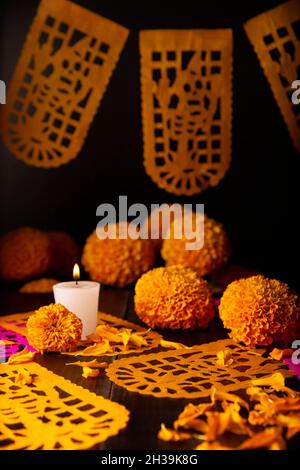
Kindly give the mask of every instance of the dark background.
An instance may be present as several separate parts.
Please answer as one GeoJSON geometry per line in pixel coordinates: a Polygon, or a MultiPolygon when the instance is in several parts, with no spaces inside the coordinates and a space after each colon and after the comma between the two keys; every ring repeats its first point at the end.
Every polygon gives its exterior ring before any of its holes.
{"type": "MultiPolygon", "coordinates": [[[[131,33],[81,152],[74,161],[57,169],[45,170],[28,166],[14,158],[0,142],[0,233],[19,226],[28,225],[49,229],[64,229],[70,231],[81,243],[97,224],[96,207],[103,202],[117,203],[118,195],[127,194],[130,202],[152,203],[170,201],[205,203],[206,213],[224,223],[232,240],[234,259],[247,266],[257,268],[268,274],[290,282],[295,287],[300,287],[298,236],[298,215],[300,155],[294,150],[281,115],[259,63],[242,27],[244,21],[281,3],[270,0],[244,0],[240,2],[229,0],[205,0],[173,2],[146,0],[140,2],[107,0],[82,0],[77,3],[129,28],[131,33]],[[193,198],[178,198],[158,188],[144,172],[143,163],[139,75],[138,32],[142,29],[169,28],[223,28],[233,28],[234,34],[233,154],[231,168],[226,176],[217,187],[193,198]]],[[[38,0],[2,0],[0,22],[0,78],[8,83],[38,4],[38,0]]]]}

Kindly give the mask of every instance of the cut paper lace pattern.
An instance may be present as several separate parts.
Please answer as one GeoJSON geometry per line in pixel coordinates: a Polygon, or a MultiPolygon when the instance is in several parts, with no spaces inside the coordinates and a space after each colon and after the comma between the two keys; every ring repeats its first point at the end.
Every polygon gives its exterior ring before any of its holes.
{"type": "Polygon", "coordinates": [[[234,391],[250,387],[252,379],[262,377],[279,371],[285,376],[293,375],[283,363],[261,357],[265,350],[252,350],[235,343],[231,340],[227,339],[194,347],[189,350],[184,349],[159,353],[119,359],[109,366],[106,372],[110,380],[129,391],[157,397],[184,398],[188,399],[209,396],[212,384],[226,392],[234,391]],[[233,361],[231,365],[221,367],[216,364],[217,353],[226,348],[231,351],[233,361]]]}
{"type": "Polygon", "coordinates": [[[88,391],[32,362],[21,366],[2,364],[0,370],[0,449],[13,450],[25,449],[30,450],[41,449],[45,450],[88,449],[116,434],[125,427],[129,418],[129,413],[125,407],[88,391]],[[22,366],[34,377],[33,383],[29,385],[18,385],[13,382],[22,366]]]}
{"type": "MultiPolygon", "coordinates": [[[[122,345],[118,344],[113,345],[113,353],[104,353],[103,356],[112,356],[122,354],[137,353],[158,347],[162,336],[153,331],[144,328],[134,323],[132,323],[117,317],[103,312],[99,312],[98,317],[98,325],[103,323],[116,328],[127,328],[137,333],[144,333],[143,338],[147,341],[147,345],[138,346],[133,344],[128,344],[126,349],[123,349],[122,345]]],[[[20,334],[26,337],[26,323],[28,319],[34,312],[26,312],[24,313],[15,314],[4,316],[0,316],[0,325],[2,327],[20,334]]],[[[77,350],[74,354],[78,354],[77,350]]],[[[67,354],[71,356],[71,353],[67,354]]]]}
{"type": "Polygon", "coordinates": [[[215,186],[224,176],[229,166],[231,157],[231,126],[232,68],[232,31],[225,30],[173,30],[141,31],[140,37],[142,99],[143,132],[144,138],[144,164],[147,173],[159,187],[178,195],[190,195],[199,193],[211,186],[215,186]]]}
{"type": "Polygon", "coordinates": [[[67,0],[42,0],[36,16],[33,22],[8,90],[7,103],[3,108],[1,123],[4,142],[14,155],[29,165],[46,168],[57,167],[68,162],[76,157],[80,151],[91,123],[108,84],[111,75],[128,35],[128,30],[67,0]]]}
{"type": "Polygon", "coordinates": [[[300,80],[300,4],[299,0],[292,0],[256,17],[245,23],[244,27],[251,43],[252,43],[261,65],[267,78],[285,121],[295,147],[300,153],[300,104],[296,105],[292,103],[292,96],[293,90],[291,87],[293,81],[300,80]]]}

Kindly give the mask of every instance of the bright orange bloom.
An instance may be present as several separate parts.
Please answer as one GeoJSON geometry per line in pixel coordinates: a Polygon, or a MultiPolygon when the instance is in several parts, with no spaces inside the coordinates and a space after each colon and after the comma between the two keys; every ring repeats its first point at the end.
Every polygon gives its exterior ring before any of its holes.
{"type": "Polygon", "coordinates": [[[235,281],[228,286],[221,299],[219,310],[225,328],[231,330],[230,335],[235,341],[243,343],[250,346],[267,346],[275,342],[290,343],[299,333],[300,310],[298,297],[289,287],[288,285],[277,280],[271,279],[260,275],[235,281]]]}
{"type": "MultiPolygon", "coordinates": [[[[205,217],[204,222],[204,245],[201,249],[192,250],[186,249],[186,243],[191,241],[184,237],[176,239],[174,235],[177,223],[181,223],[181,220],[177,219],[171,223],[170,230],[170,239],[164,240],[161,253],[162,256],[168,266],[180,264],[194,270],[201,276],[213,273],[225,265],[229,258],[231,253],[230,244],[226,233],[222,225],[212,219],[205,217]]],[[[195,215],[192,223],[195,223],[195,215]]]]}
{"type": "Polygon", "coordinates": [[[149,327],[154,328],[188,329],[199,327],[206,327],[214,315],[214,310],[211,292],[206,281],[202,279],[192,270],[181,266],[170,266],[157,268],[150,271],[143,275],[138,281],[135,288],[135,310],[138,315],[149,327]]]}
{"type": "Polygon", "coordinates": [[[29,317],[27,324],[27,340],[34,348],[40,352],[51,351],[59,352],[72,350],[76,346],[81,337],[82,329],[82,322],[78,317],[63,306],[59,304],[50,304],[50,305],[42,307],[29,317]]]}
{"type": "Polygon", "coordinates": [[[1,238],[0,245],[0,278],[9,281],[24,281],[44,274],[49,269],[51,258],[51,250],[49,240],[47,234],[39,230],[27,227],[23,227],[10,232],[1,238]]]}
{"type": "Polygon", "coordinates": [[[88,238],[85,245],[82,258],[82,263],[85,269],[89,274],[91,279],[109,285],[126,286],[136,281],[140,276],[154,265],[156,255],[154,245],[148,240],[142,239],[134,240],[130,238],[124,239],[118,238],[119,230],[119,223],[116,227],[117,239],[99,239],[95,231],[88,238]]]}

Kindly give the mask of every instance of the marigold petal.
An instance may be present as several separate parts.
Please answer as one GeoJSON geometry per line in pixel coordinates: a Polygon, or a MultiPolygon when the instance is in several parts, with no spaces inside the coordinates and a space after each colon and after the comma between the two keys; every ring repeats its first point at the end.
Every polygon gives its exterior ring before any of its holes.
{"type": "Polygon", "coordinates": [[[168,442],[172,441],[175,442],[187,440],[192,438],[193,436],[192,434],[183,432],[179,432],[175,430],[167,428],[164,424],[161,424],[161,428],[158,434],[158,438],[161,440],[168,442]]]}
{"type": "MultiPolygon", "coordinates": [[[[213,407],[214,403],[207,403],[196,405],[189,403],[184,407],[183,411],[179,414],[178,418],[174,421],[174,427],[176,431],[179,427],[189,428],[190,424],[194,422],[207,411],[208,411],[213,407]]],[[[201,424],[198,426],[202,426],[201,424]]]]}
{"type": "Polygon", "coordinates": [[[99,373],[99,370],[94,368],[86,367],[84,365],[82,376],[85,378],[94,378],[98,377],[99,373]]]}
{"type": "Polygon", "coordinates": [[[253,379],[252,382],[253,386],[268,387],[273,387],[271,388],[277,391],[282,391],[285,387],[285,379],[282,373],[278,372],[277,372],[273,374],[272,375],[256,379],[253,379]]]}
{"type": "Polygon", "coordinates": [[[286,447],[284,439],[282,437],[282,432],[281,428],[275,427],[267,428],[261,432],[257,433],[246,440],[238,448],[244,450],[249,449],[266,448],[272,450],[279,449],[284,450],[286,447]]]}
{"type": "Polygon", "coordinates": [[[270,357],[275,360],[282,360],[282,359],[291,357],[292,353],[293,353],[293,349],[282,349],[274,348],[270,353],[270,357]]]}
{"type": "Polygon", "coordinates": [[[160,346],[164,348],[171,349],[176,349],[174,350],[181,349],[190,349],[189,347],[181,343],[170,341],[166,341],[168,340],[161,339],[160,342],[160,346]]]}
{"type": "Polygon", "coordinates": [[[20,385],[30,385],[32,382],[33,384],[33,377],[26,368],[21,368],[18,372],[18,373],[15,377],[15,384],[20,385]]]}
{"type": "Polygon", "coordinates": [[[17,353],[11,355],[8,360],[7,363],[9,364],[13,364],[15,365],[24,363],[29,362],[31,362],[35,356],[35,353],[30,351],[25,347],[24,349],[17,353]]]}
{"type": "Polygon", "coordinates": [[[217,441],[213,441],[215,442],[204,442],[196,446],[195,450],[201,450],[199,451],[206,450],[223,450],[221,451],[228,450],[232,450],[234,449],[221,443],[217,441]]]}
{"type": "Polygon", "coordinates": [[[109,364],[106,362],[99,362],[96,360],[93,360],[89,361],[78,361],[70,363],[65,364],[68,365],[73,365],[83,367],[96,368],[103,369],[107,368],[109,364]]]}
{"type": "Polygon", "coordinates": [[[217,353],[217,359],[216,364],[221,367],[228,366],[232,364],[233,362],[232,354],[231,351],[227,350],[222,350],[217,353]]]}
{"type": "Polygon", "coordinates": [[[130,338],[130,342],[134,344],[134,345],[140,347],[149,345],[146,339],[143,337],[144,333],[136,333],[132,332],[130,338]]]}
{"type": "Polygon", "coordinates": [[[112,349],[110,344],[108,340],[105,340],[101,343],[94,343],[93,345],[89,346],[82,350],[78,350],[78,351],[71,353],[67,353],[74,356],[100,356],[107,353],[112,352],[112,349]]]}
{"type": "Polygon", "coordinates": [[[211,393],[211,397],[212,401],[226,401],[234,403],[238,403],[241,406],[249,410],[249,406],[247,402],[237,395],[233,394],[234,393],[225,392],[220,390],[215,387],[212,387],[211,393]]]}

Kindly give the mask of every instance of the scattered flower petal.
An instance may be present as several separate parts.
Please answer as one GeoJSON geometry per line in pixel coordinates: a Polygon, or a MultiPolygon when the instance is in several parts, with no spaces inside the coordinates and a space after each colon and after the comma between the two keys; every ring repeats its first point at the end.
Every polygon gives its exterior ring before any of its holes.
{"type": "Polygon", "coordinates": [[[282,429],[277,427],[272,427],[264,430],[252,436],[243,442],[239,447],[239,449],[249,449],[266,448],[272,450],[284,450],[286,447],[285,442],[282,436],[282,429]]]}
{"type": "Polygon", "coordinates": [[[120,335],[120,331],[116,328],[105,324],[101,324],[96,327],[96,328],[95,332],[91,335],[88,336],[88,340],[94,342],[102,343],[104,339],[106,339],[110,342],[115,343],[122,343],[122,339],[120,335]]]}
{"type": "Polygon", "coordinates": [[[120,334],[121,341],[123,344],[124,346],[124,348],[125,350],[127,346],[132,337],[132,330],[124,328],[125,329],[120,330],[119,336],[120,334]]]}
{"type": "Polygon", "coordinates": [[[282,349],[274,348],[270,353],[270,357],[275,360],[282,360],[282,359],[291,357],[292,353],[293,353],[293,349],[282,349]]]}
{"type": "Polygon", "coordinates": [[[226,350],[220,350],[217,354],[217,359],[216,364],[221,367],[228,366],[232,364],[233,362],[232,354],[231,351],[224,349],[226,350]]]}
{"type": "MultiPolygon", "coordinates": [[[[207,403],[196,405],[189,403],[185,407],[178,417],[174,422],[174,427],[176,431],[180,427],[187,428],[191,428],[195,429],[192,425],[191,424],[192,422],[195,426],[195,421],[207,411],[211,409],[214,403],[207,403]]],[[[200,423],[199,428],[203,425],[200,423]]],[[[196,429],[198,432],[200,429],[196,429]]],[[[206,422],[205,425],[206,428],[206,422]]]]}
{"type": "Polygon", "coordinates": [[[282,426],[284,427],[296,429],[300,429],[300,413],[294,413],[287,415],[279,414],[277,418],[277,423],[282,426]]]}
{"type": "Polygon", "coordinates": [[[26,368],[21,368],[18,372],[18,373],[15,377],[15,384],[22,385],[28,385],[32,383],[33,381],[33,377],[26,368]]]}
{"type": "Polygon", "coordinates": [[[130,342],[134,344],[135,346],[139,347],[144,346],[148,346],[148,342],[147,341],[144,337],[144,333],[132,333],[130,338],[130,342]]]}
{"type": "Polygon", "coordinates": [[[20,364],[28,362],[31,362],[35,355],[35,353],[30,351],[25,347],[24,349],[19,352],[14,354],[10,356],[7,362],[8,364],[12,364],[17,365],[15,364],[20,364]]]}
{"type": "Polygon", "coordinates": [[[164,348],[171,349],[191,349],[185,345],[181,343],[170,341],[166,341],[168,340],[161,339],[160,342],[160,346],[164,348]]]}
{"type": "Polygon", "coordinates": [[[93,360],[89,361],[78,361],[70,363],[65,364],[68,365],[70,365],[84,367],[94,368],[98,368],[102,369],[103,368],[107,368],[109,364],[106,362],[99,362],[96,360],[93,360]]]}
{"type": "Polygon", "coordinates": [[[187,440],[192,438],[193,436],[192,434],[183,432],[179,432],[172,429],[167,428],[164,424],[161,424],[161,428],[158,434],[158,438],[161,440],[168,442],[172,441],[175,442],[187,440]]]}
{"type": "Polygon", "coordinates": [[[96,343],[90,346],[89,346],[82,350],[79,350],[74,353],[70,353],[71,355],[78,356],[100,356],[104,354],[112,352],[112,349],[110,344],[108,340],[107,339],[100,343],[96,343]]]}
{"type": "Polygon", "coordinates": [[[92,368],[88,367],[83,367],[83,371],[82,376],[85,378],[94,378],[98,377],[99,373],[99,370],[97,369],[92,368]]]}
{"type": "Polygon", "coordinates": [[[257,379],[253,379],[251,383],[255,386],[266,387],[266,386],[271,387],[276,391],[280,391],[284,390],[285,386],[285,381],[284,377],[281,372],[277,372],[269,376],[264,377],[257,379]]]}
{"type": "Polygon", "coordinates": [[[249,407],[248,403],[237,395],[219,390],[214,387],[212,387],[211,392],[211,399],[213,402],[218,401],[222,401],[224,400],[233,403],[237,403],[241,406],[247,409],[249,409],[249,407]]]}
{"type": "Polygon", "coordinates": [[[217,441],[213,441],[215,442],[204,442],[196,446],[195,450],[234,450],[234,449],[223,444],[217,441]]]}

